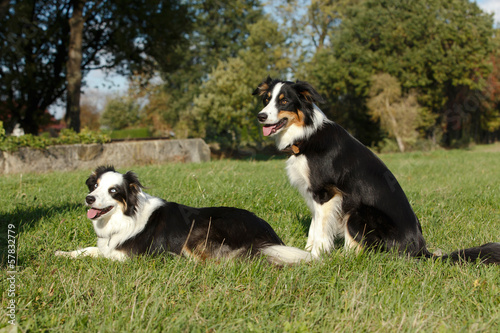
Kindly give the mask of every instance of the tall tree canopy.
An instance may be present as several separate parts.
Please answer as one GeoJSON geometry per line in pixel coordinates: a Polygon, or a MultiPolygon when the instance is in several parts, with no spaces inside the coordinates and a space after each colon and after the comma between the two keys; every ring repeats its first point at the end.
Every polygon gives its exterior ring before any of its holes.
{"type": "Polygon", "coordinates": [[[182,123],[184,115],[192,109],[194,98],[198,95],[203,84],[208,78],[209,73],[221,62],[238,56],[239,51],[244,48],[244,44],[250,35],[249,27],[263,17],[263,10],[259,0],[244,0],[240,1],[226,0],[187,0],[186,2],[195,17],[192,30],[188,36],[189,46],[183,54],[183,60],[175,71],[161,74],[165,82],[163,93],[170,96],[169,103],[162,112],[164,119],[172,124],[182,123]]]}
{"type": "MultiPolygon", "coordinates": [[[[485,81],[481,79],[490,71],[486,61],[493,48],[492,40],[493,32],[492,16],[481,11],[476,4],[465,0],[428,0],[416,1],[394,0],[366,0],[346,7],[341,23],[330,36],[331,45],[318,50],[310,66],[311,77],[330,100],[334,117],[347,126],[366,143],[371,143],[376,137],[378,126],[372,123],[367,115],[366,103],[373,75],[380,73],[388,73],[400,82],[404,93],[414,89],[418,94],[418,102],[424,109],[422,117],[427,119],[426,130],[433,136],[442,128],[446,134],[453,129],[449,126],[450,119],[456,120],[457,105],[462,104],[467,95],[483,88],[485,81]]],[[[469,118],[461,117],[459,121],[464,123],[469,118]]]]}
{"type": "Polygon", "coordinates": [[[238,53],[238,57],[232,57],[224,61],[220,61],[210,74],[209,79],[202,87],[199,94],[194,100],[194,105],[190,117],[194,128],[198,127],[199,133],[209,140],[221,143],[224,148],[235,148],[239,145],[259,143],[261,136],[261,128],[255,116],[262,104],[250,93],[266,75],[280,76],[285,75],[291,65],[284,46],[286,42],[286,34],[278,28],[278,24],[265,17],[256,23],[248,26],[250,34],[238,53]]]}
{"type": "Polygon", "coordinates": [[[401,147],[411,146],[416,134],[433,139],[449,146],[458,142],[488,138],[484,133],[498,132],[498,55],[492,16],[481,11],[476,4],[467,0],[270,0],[265,2],[257,0],[140,0],[136,1],[68,0],[0,1],[0,116],[9,132],[17,122],[28,132],[36,133],[39,125],[48,120],[47,107],[61,97],[67,101],[67,123],[73,128],[79,128],[79,102],[81,85],[88,71],[95,68],[110,69],[139,78],[144,100],[151,102],[141,110],[142,121],[162,133],[174,131],[179,137],[201,135],[209,141],[218,141],[227,146],[259,142],[262,138],[253,114],[258,106],[250,94],[255,85],[268,75],[311,81],[328,101],[324,111],[366,144],[374,145],[389,136],[398,139],[401,147]],[[388,101],[384,83],[377,88],[375,83],[384,76],[390,77],[397,95],[384,110],[376,109],[377,101],[388,101]],[[153,73],[163,79],[163,83],[144,89],[143,82],[153,73]],[[397,123],[409,125],[402,131],[390,121],[393,116],[397,123]]]}
{"type": "Polygon", "coordinates": [[[81,78],[91,69],[114,69],[125,74],[137,69],[144,71],[160,68],[164,72],[170,71],[177,66],[182,55],[191,21],[187,8],[180,0],[96,1],[74,0],[24,0],[9,2],[0,14],[0,114],[5,123],[7,131],[11,130],[16,123],[20,123],[26,132],[36,134],[40,125],[47,119],[46,108],[68,92],[67,120],[72,128],[79,130],[79,99],[81,78]]]}

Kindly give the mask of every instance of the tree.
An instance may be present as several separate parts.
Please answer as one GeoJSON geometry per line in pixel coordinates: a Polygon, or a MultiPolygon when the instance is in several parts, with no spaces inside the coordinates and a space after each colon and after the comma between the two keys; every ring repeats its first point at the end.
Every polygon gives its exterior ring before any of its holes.
{"type": "Polygon", "coordinates": [[[384,131],[388,132],[389,136],[395,138],[401,152],[404,152],[408,143],[413,143],[417,140],[418,112],[419,105],[417,101],[416,94],[412,92],[403,97],[400,84],[396,78],[385,73],[375,75],[372,79],[372,83],[367,104],[369,113],[374,121],[380,121],[381,127],[384,131]]]}
{"type": "Polygon", "coordinates": [[[118,130],[126,128],[134,125],[139,122],[140,118],[140,108],[138,104],[133,99],[127,98],[123,96],[118,96],[108,100],[105,107],[100,119],[101,124],[107,127],[112,130],[118,130]]]}
{"type": "MultiPolygon", "coordinates": [[[[331,46],[318,51],[309,65],[312,81],[318,84],[322,93],[329,98],[333,114],[366,143],[370,144],[371,139],[376,137],[377,127],[367,122],[370,118],[366,106],[372,76],[381,72],[387,73],[398,79],[405,94],[414,88],[418,93],[418,101],[422,108],[422,119],[427,119],[426,131],[432,137],[436,137],[441,129],[446,133],[453,131],[454,126],[446,126],[456,119],[454,112],[467,95],[483,88],[485,82],[478,79],[490,71],[485,60],[492,51],[493,21],[491,16],[482,12],[476,4],[465,0],[431,0],[415,1],[393,0],[365,0],[348,7],[345,11],[338,29],[334,30],[330,37],[331,46]],[[373,134],[366,135],[367,130],[373,134]]],[[[460,117],[459,122],[466,122],[468,117],[460,117]]]]}
{"type": "Polygon", "coordinates": [[[143,71],[152,71],[155,67],[167,72],[177,67],[191,22],[187,7],[177,0],[99,1],[69,0],[25,0],[9,2],[8,7],[0,17],[0,99],[2,103],[2,112],[9,113],[5,126],[9,129],[19,122],[26,132],[36,134],[43,118],[46,108],[67,93],[67,121],[72,128],[79,130],[79,99],[81,80],[90,69],[114,69],[123,74],[129,74],[138,67],[143,71]]]}
{"type": "Polygon", "coordinates": [[[233,1],[229,0],[210,0],[206,1],[194,0],[188,0],[187,3],[195,19],[192,30],[187,37],[189,45],[183,55],[183,60],[174,72],[161,73],[165,86],[161,93],[170,95],[168,108],[165,108],[163,118],[169,122],[172,127],[180,127],[175,131],[184,137],[186,130],[186,116],[188,119],[192,108],[194,98],[200,94],[200,89],[207,80],[211,71],[217,67],[220,61],[226,61],[230,58],[237,57],[245,42],[250,35],[249,26],[255,23],[263,17],[263,11],[260,1],[254,0],[233,1]]]}
{"type": "Polygon", "coordinates": [[[0,18],[0,111],[2,115],[7,133],[11,132],[15,125],[19,123],[26,133],[37,134],[39,126],[46,124],[48,120],[45,109],[63,95],[65,88],[65,80],[64,65],[67,53],[65,40],[70,31],[66,18],[59,10],[55,1],[49,1],[44,5],[39,1],[10,1],[4,13],[0,18]]]}
{"type": "Polygon", "coordinates": [[[481,108],[481,112],[478,121],[476,119],[475,134],[476,142],[490,143],[500,139],[500,66],[500,29],[497,28],[495,38],[496,47],[490,58],[490,62],[492,67],[492,71],[486,79],[486,85],[480,93],[476,94],[477,100],[471,102],[478,103],[481,108]]]}
{"type": "Polygon", "coordinates": [[[203,86],[200,93],[194,100],[194,106],[190,115],[191,121],[200,134],[208,141],[217,141],[225,148],[236,148],[240,144],[257,143],[261,141],[261,126],[257,123],[256,114],[261,104],[251,93],[260,82],[268,75],[280,76],[285,74],[290,65],[285,46],[286,36],[279,28],[277,23],[264,18],[248,27],[249,35],[237,57],[230,58],[226,61],[220,61],[218,65],[210,74],[209,79],[203,86]]]}
{"type": "Polygon", "coordinates": [[[81,109],[80,113],[81,117],[81,128],[95,131],[100,129],[100,119],[102,111],[109,96],[101,91],[97,89],[88,89],[81,97],[81,109]]]}
{"type": "Polygon", "coordinates": [[[85,19],[83,13],[86,1],[84,0],[71,0],[70,3],[72,10],[71,18],[69,20],[69,25],[70,31],[68,51],[68,59],[66,64],[67,80],[67,106],[65,119],[70,128],[78,132],[80,131],[80,92],[82,80],[82,73],[81,69],[82,59],[82,54],[83,32],[85,19]]]}

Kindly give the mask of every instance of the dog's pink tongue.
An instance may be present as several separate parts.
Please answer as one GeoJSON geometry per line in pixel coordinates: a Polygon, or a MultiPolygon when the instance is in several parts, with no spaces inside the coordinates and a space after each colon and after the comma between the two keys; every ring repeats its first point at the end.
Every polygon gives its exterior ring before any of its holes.
{"type": "Polygon", "coordinates": [[[93,219],[98,215],[99,211],[99,210],[92,208],[90,208],[87,212],[87,216],[89,219],[93,219]]]}
{"type": "Polygon", "coordinates": [[[275,127],[276,126],[264,126],[263,129],[263,135],[265,136],[269,136],[272,132],[275,127]]]}

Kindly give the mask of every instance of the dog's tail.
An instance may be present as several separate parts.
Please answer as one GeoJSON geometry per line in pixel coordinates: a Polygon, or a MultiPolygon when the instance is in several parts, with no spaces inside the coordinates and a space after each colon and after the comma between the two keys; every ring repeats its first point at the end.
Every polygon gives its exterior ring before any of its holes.
{"type": "Polygon", "coordinates": [[[291,264],[295,264],[301,262],[308,262],[313,260],[311,253],[297,248],[283,245],[272,245],[261,249],[261,253],[266,256],[271,263],[279,265],[291,264]]]}
{"type": "Polygon", "coordinates": [[[488,264],[500,264],[500,243],[488,243],[483,245],[471,248],[464,249],[458,250],[449,254],[440,257],[444,260],[449,260],[453,262],[476,262],[478,259],[481,263],[488,264]]]}

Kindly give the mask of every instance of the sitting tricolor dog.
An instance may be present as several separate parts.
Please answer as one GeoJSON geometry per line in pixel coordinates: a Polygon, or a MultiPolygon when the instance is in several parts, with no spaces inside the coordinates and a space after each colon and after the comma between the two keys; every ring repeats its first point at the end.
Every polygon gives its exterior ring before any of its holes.
{"type": "MultiPolygon", "coordinates": [[[[399,183],[391,172],[379,158],[338,124],[328,119],[317,105],[323,101],[320,95],[309,83],[302,81],[293,82],[274,79],[269,77],[254,90],[254,95],[259,95],[263,103],[263,108],[257,115],[258,120],[263,126],[263,136],[275,137],[277,148],[290,154],[287,162],[287,172],[290,183],[296,187],[305,199],[312,213],[312,218],[306,247],[315,258],[334,249],[335,238],[344,238],[345,248],[358,251],[371,248],[408,254],[413,257],[428,258],[434,257],[427,249],[420,223],[399,183]]],[[[481,246],[459,250],[441,258],[453,261],[475,261],[479,259],[485,263],[500,264],[500,243],[488,243],[481,246]]]]}
{"type": "Polygon", "coordinates": [[[169,253],[191,257],[202,260],[210,258],[229,258],[261,255],[265,255],[270,262],[277,264],[288,264],[311,260],[311,253],[292,247],[286,246],[267,222],[246,210],[228,207],[193,208],[148,195],[142,191],[143,187],[134,173],[130,171],[124,174],[118,173],[112,166],[100,166],[92,173],[86,182],[90,192],[86,198],[86,204],[89,208],[87,216],[92,222],[97,238],[97,247],[89,247],[69,252],[57,251],[55,255],[75,258],[79,256],[104,257],[121,261],[135,255],[149,255],[169,253]]]}

